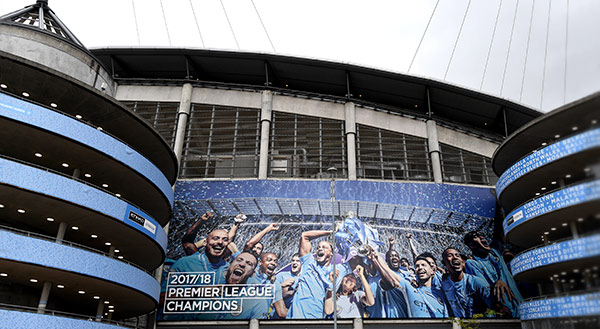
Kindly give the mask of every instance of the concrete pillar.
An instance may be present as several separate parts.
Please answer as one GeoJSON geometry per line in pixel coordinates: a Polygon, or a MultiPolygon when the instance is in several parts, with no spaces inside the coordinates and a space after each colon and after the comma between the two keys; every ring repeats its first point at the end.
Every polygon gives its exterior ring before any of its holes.
{"type": "Polygon", "coordinates": [[[591,271],[588,269],[586,269],[583,274],[586,287],[587,290],[593,289],[594,285],[594,280],[591,271]]]}
{"type": "Polygon", "coordinates": [[[440,157],[440,150],[438,138],[437,133],[437,126],[435,120],[428,120],[426,123],[427,136],[428,140],[428,145],[431,162],[434,180],[435,183],[442,183],[442,175],[440,157]]]}
{"type": "Polygon", "coordinates": [[[61,245],[64,238],[66,232],[67,224],[66,222],[60,222],[55,242],[61,245]]]}
{"type": "Polygon", "coordinates": [[[259,321],[256,319],[251,319],[249,323],[249,329],[259,329],[259,321]]]}
{"type": "Polygon", "coordinates": [[[272,92],[268,90],[264,90],[262,93],[261,118],[261,128],[259,162],[258,179],[266,179],[267,177],[269,154],[269,149],[270,127],[272,115],[272,101],[273,97],[272,92]]]}
{"type": "MultiPolygon", "coordinates": [[[[154,276],[156,280],[160,283],[162,279],[162,276],[164,264],[161,264],[154,272],[154,276]]],[[[170,222],[168,222],[163,228],[165,232],[166,236],[168,236],[169,232],[170,222]]],[[[173,189],[175,188],[174,186],[173,189]]]]}
{"type": "Polygon", "coordinates": [[[344,104],[345,112],[345,129],[347,156],[348,180],[357,180],[356,157],[356,129],[355,108],[355,104],[352,102],[348,102],[344,104]]]}
{"type": "Polygon", "coordinates": [[[571,221],[570,224],[570,228],[572,235],[573,238],[576,239],[579,237],[577,223],[575,221],[571,221]]]}
{"type": "Polygon", "coordinates": [[[103,317],[104,310],[104,306],[103,299],[99,299],[98,302],[96,313],[96,321],[101,321],[101,320],[103,317]]]}
{"type": "Polygon", "coordinates": [[[557,277],[553,277],[552,280],[554,291],[555,294],[558,294],[562,292],[562,288],[560,283],[560,279],[557,277]]]}
{"type": "Polygon", "coordinates": [[[37,313],[38,313],[42,314],[46,308],[49,295],[52,286],[51,282],[45,281],[43,287],[41,294],[40,300],[38,305],[38,309],[37,313]]]}
{"type": "Polygon", "coordinates": [[[185,83],[182,88],[181,98],[179,106],[177,126],[173,150],[177,158],[179,165],[181,162],[182,152],[185,138],[185,134],[188,120],[191,110],[191,101],[193,89],[191,83],[185,83]]]}
{"type": "Polygon", "coordinates": [[[115,246],[111,245],[109,249],[109,254],[108,252],[109,257],[113,258],[115,253],[115,248],[116,250],[115,246]]]}
{"type": "Polygon", "coordinates": [[[80,177],[81,171],[79,168],[75,168],[73,171],[72,177],[77,179],[78,178],[80,177]]]}
{"type": "Polygon", "coordinates": [[[357,318],[353,319],[353,329],[363,329],[363,322],[362,318],[357,318]]]}

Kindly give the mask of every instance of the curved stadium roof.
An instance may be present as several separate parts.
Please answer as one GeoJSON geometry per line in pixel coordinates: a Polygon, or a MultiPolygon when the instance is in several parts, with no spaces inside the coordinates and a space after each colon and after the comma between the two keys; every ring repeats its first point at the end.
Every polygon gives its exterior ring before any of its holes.
{"type": "Polygon", "coordinates": [[[91,50],[119,83],[180,83],[183,79],[198,84],[216,85],[221,84],[225,87],[237,86],[241,88],[269,89],[311,96],[337,99],[344,101],[349,99],[355,102],[393,112],[400,112],[417,117],[437,119],[442,124],[457,125],[495,140],[500,140],[541,114],[531,108],[500,98],[434,80],[349,64],[320,60],[261,53],[197,49],[161,48],[103,48],[91,50]]]}

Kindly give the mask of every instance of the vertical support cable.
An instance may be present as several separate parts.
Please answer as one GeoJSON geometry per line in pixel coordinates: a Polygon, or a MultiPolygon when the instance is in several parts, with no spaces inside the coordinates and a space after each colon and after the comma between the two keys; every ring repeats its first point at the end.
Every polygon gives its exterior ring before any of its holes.
{"type": "Polygon", "coordinates": [[[236,37],[231,23],[224,5],[222,0],[220,0],[220,3],[225,15],[229,26],[233,36],[237,49],[240,50],[240,48],[236,37]]]}
{"type": "Polygon", "coordinates": [[[445,80],[449,71],[454,54],[464,25],[470,6],[471,2],[471,0],[469,0],[467,7],[465,11],[457,37],[454,44],[450,59],[447,66],[444,76],[444,80],[445,80]]]}
{"type": "Polygon", "coordinates": [[[505,79],[507,68],[508,61],[513,38],[514,30],[519,3],[519,1],[517,0],[517,2],[515,8],[514,14],[511,31],[508,48],[504,67],[503,75],[502,79],[500,92],[500,96],[502,95],[505,79]]]}
{"type": "Polygon", "coordinates": [[[528,32],[527,47],[526,45],[525,61],[523,69],[522,82],[521,81],[520,96],[519,101],[523,100],[522,99],[524,82],[525,79],[526,67],[528,59],[528,55],[530,43],[531,32],[533,20],[533,17],[535,9],[535,0],[532,1],[532,6],[530,18],[530,24],[528,32]]]}
{"type": "Polygon", "coordinates": [[[163,22],[164,20],[167,35],[169,43],[169,47],[170,46],[172,45],[169,31],[166,19],[166,15],[165,14],[162,0],[159,0],[163,17],[163,22]]]}
{"type": "Polygon", "coordinates": [[[564,73],[563,94],[563,103],[566,103],[567,80],[567,75],[568,53],[568,45],[569,23],[569,0],[567,0],[566,17],[566,21],[565,42],[565,58],[564,73]]]}
{"type": "Polygon", "coordinates": [[[192,0],[189,0],[189,2],[192,12],[197,30],[199,34],[203,48],[205,45],[203,38],[195,12],[192,2],[192,0]]]}
{"type": "Polygon", "coordinates": [[[412,59],[407,72],[410,73],[410,71],[415,60],[422,43],[425,36],[427,32],[433,17],[435,13],[439,3],[439,0],[437,0],[435,6],[429,19],[423,34],[420,40],[414,55],[412,59]]]}
{"type": "Polygon", "coordinates": [[[274,53],[276,53],[276,50],[267,30],[256,6],[253,0],[251,0],[251,2],[257,15],[265,33],[272,48],[274,53]]]}
{"type": "Polygon", "coordinates": [[[548,8],[548,16],[546,29],[545,46],[544,60],[543,73],[541,91],[541,95],[540,104],[539,108],[542,109],[544,94],[545,81],[546,71],[547,60],[548,48],[549,35],[549,31],[551,16],[551,5],[552,1],[550,0],[547,2],[549,3],[548,8]]]}
{"type": "Polygon", "coordinates": [[[502,0],[500,0],[500,1],[496,17],[493,31],[489,46],[488,51],[486,58],[486,62],[484,67],[484,71],[482,77],[480,85],[480,90],[482,90],[487,69],[489,62],[489,60],[493,43],[497,29],[497,26],[502,5],[502,0]]]}
{"type": "Polygon", "coordinates": [[[134,0],[131,1],[133,11],[134,21],[136,30],[136,34],[138,42],[138,45],[141,45],[141,43],[140,39],[138,23],[137,18],[136,11],[134,3],[134,0]]]}

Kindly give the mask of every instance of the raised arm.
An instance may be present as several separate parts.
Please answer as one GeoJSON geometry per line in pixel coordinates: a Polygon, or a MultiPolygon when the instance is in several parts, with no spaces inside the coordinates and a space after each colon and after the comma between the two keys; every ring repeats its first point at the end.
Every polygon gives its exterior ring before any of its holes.
{"type": "Polygon", "coordinates": [[[360,265],[356,266],[356,270],[358,274],[362,284],[365,294],[361,299],[361,301],[364,305],[369,306],[370,306],[374,305],[375,301],[373,293],[371,287],[366,278],[364,272],[364,268],[360,265]]]}
{"type": "Polygon", "coordinates": [[[188,229],[182,239],[183,247],[186,255],[191,255],[198,251],[198,247],[195,245],[194,241],[198,232],[200,228],[206,225],[206,223],[214,217],[214,213],[207,211],[188,229]]]}
{"type": "Polygon", "coordinates": [[[389,247],[387,253],[388,254],[392,252],[394,248],[395,240],[396,239],[392,236],[388,239],[389,243],[389,247]]]}
{"type": "Polygon", "coordinates": [[[239,214],[235,216],[234,223],[228,233],[229,241],[233,243],[238,229],[241,223],[243,223],[246,218],[247,217],[243,214],[239,214]]]}
{"type": "Polygon", "coordinates": [[[389,290],[396,287],[399,287],[400,283],[402,279],[398,274],[391,270],[385,261],[377,252],[371,250],[368,256],[370,260],[374,263],[377,269],[380,273],[382,277],[382,286],[385,290],[389,290]]]}
{"type": "Polygon", "coordinates": [[[307,231],[302,233],[300,241],[299,252],[300,257],[304,256],[310,253],[312,249],[311,240],[321,237],[326,236],[333,232],[329,230],[313,230],[311,231],[307,231]]]}
{"type": "Polygon", "coordinates": [[[412,233],[407,233],[406,236],[407,237],[411,253],[412,253],[413,257],[413,265],[418,254],[417,250],[414,244],[414,240],[412,238],[412,233]]]}
{"type": "Polygon", "coordinates": [[[252,249],[266,234],[270,232],[279,230],[279,225],[275,223],[271,223],[264,229],[259,232],[246,242],[244,249],[246,251],[252,250],[252,249]]]}

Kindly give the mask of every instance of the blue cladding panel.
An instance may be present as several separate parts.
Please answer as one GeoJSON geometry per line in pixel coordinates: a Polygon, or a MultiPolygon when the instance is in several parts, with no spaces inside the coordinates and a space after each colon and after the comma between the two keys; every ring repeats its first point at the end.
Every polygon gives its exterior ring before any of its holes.
{"type": "Polygon", "coordinates": [[[160,285],[152,276],[141,270],[118,260],[88,251],[53,242],[29,237],[6,231],[0,230],[0,258],[68,271],[116,283],[134,289],[147,295],[158,301],[160,285]]]}
{"type": "Polygon", "coordinates": [[[98,212],[123,222],[153,239],[166,251],[167,239],[166,234],[162,228],[153,218],[122,200],[103,191],[64,176],[5,159],[0,159],[0,182],[9,185],[69,202],[98,212]],[[129,211],[132,211],[144,218],[148,225],[142,226],[136,222],[129,220],[129,211]]]}
{"type": "Polygon", "coordinates": [[[532,269],[552,264],[581,259],[600,256],[600,233],[592,236],[561,242],[548,246],[538,248],[518,255],[511,263],[511,267],[513,275],[532,269]]]}
{"type": "Polygon", "coordinates": [[[22,312],[14,310],[4,310],[0,309],[0,328],[22,329],[41,328],[81,329],[121,329],[124,327],[93,321],[80,319],[76,319],[60,316],[55,316],[44,314],[39,314],[27,312],[22,312]]]}
{"type": "Polygon", "coordinates": [[[522,321],[550,318],[562,318],[584,316],[600,316],[600,292],[594,292],[578,295],[552,298],[529,301],[522,303],[519,308],[521,316],[520,317],[522,321]]]}
{"type": "Polygon", "coordinates": [[[537,217],[556,210],[573,206],[579,204],[600,200],[600,180],[593,181],[584,183],[573,186],[545,195],[523,205],[507,215],[503,225],[506,233],[523,223],[537,217]]]}
{"type": "Polygon", "coordinates": [[[106,134],[92,127],[72,118],[49,109],[33,104],[24,101],[0,92],[0,115],[31,125],[78,142],[103,153],[128,166],[150,180],[162,193],[167,199],[172,207],[174,196],[170,183],[158,168],[147,159],[125,144],[106,134]]]}
{"type": "Polygon", "coordinates": [[[600,127],[565,139],[547,146],[524,158],[513,165],[501,175],[497,183],[497,194],[500,195],[505,188],[517,179],[536,169],[560,159],[578,153],[595,148],[600,147],[600,127]]]}

